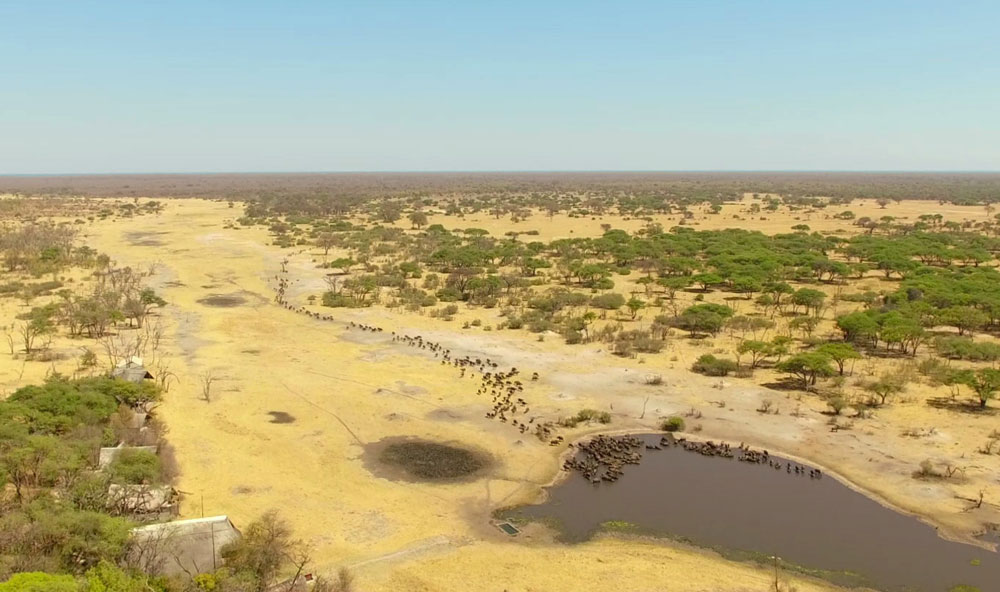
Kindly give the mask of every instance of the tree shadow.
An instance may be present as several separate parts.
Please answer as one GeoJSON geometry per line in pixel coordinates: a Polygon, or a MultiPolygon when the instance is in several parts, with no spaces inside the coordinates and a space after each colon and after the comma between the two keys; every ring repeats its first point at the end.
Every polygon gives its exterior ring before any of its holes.
{"type": "Polygon", "coordinates": [[[766,383],[762,383],[761,386],[770,389],[780,391],[796,391],[809,393],[813,393],[814,391],[808,388],[804,389],[800,380],[793,377],[789,377],[766,383]]]}
{"type": "Polygon", "coordinates": [[[955,399],[948,397],[933,397],[926,400],[928,405],[937,409],[947,410],[970,414],[986,416],[992,416],[997,414],[997,409],[989,407],[982,407],[977,400],[971,400],[967,399],[961,400],[955,399]]]}

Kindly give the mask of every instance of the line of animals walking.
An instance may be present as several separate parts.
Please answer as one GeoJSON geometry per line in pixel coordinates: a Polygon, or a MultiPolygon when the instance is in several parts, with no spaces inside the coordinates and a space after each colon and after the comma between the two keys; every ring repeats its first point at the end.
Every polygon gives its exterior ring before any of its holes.
{"type": "MultiPolygon", "coordinates": [[[[528,402],[523,398],[524,384],[518,377],[521,373],[515,366],[507,371],[498,371],[499,364],[489,358],[468,356],[453,357],[451,350],[434,341],[428,340],[419,335],[412,336],[391,331],[392,341],[433,353],[435,358],[440,358],[442,365],[451,365],[460,370],[460,378],[475,378],[475,371],[480,372],[481,382],[476,395],[490,395],[493,406],[484,416],[488,419],[495,419],[503,423],[508,423],[523,434],[531,431],[539,440],[546,441],[553,447],[563,443],[564,437],[553,433],[559,425],[553,421],[536,421],[540,416],[526,417],[530,410],[528,402]]],[[[310,311],[305,306],[296,306],[286,299],[289,282],[286,260],[282,266],[280,273],[275,275],[275,302],[284,308],[322,321],[337,321],[334,316],[310,311]]],[[[384,328],[373,325],[349,321],[346,328],[374,333],[384,333],[384,328]]],[[[532,372],[530,381],[536,381],[540,378],[538,372],[532,372]]]]}
{"type": "MultiPolygon", "coordinates": [[[[392,341],[432,352],[435,358],[441,358],[441,365],[451,365],[460,371],[460,378],[468,377],[474,379],[478,371],[480,378],[480,384],[476,392],[477,396],[491,396],[492,408],[484,415],[488,419],[495,419],[503,423],[509,423],[523,434],[530,431],[539,439],[555,446],[563,442],[563,436],[551,437],[557,425],[554,421],[537,422],[538,416],[526,417],[530,410],[528,402],[523,398],[524,384],[520,379],[520,369],[513,367],[506,371],[498,370],[499,364],[489,358],[466,355],[462,357],[454,357],[451,350],[434,341],[427,340],[420,336],[411,336],[392,332],[392,341]]],[[[540,378],[538,372],[532,372],[530,381],[536,381],[540,378]]]]}
{"type": "Polygon", "coordinates": [[[629,464],[640,464],[644,450],[661,450],[667,447],[679,447],[686,451],[707,456],[724,458],[764,466],[798,476],[807,476],[811,479],[822,479],[821,470],[771,456],[767,450],[754,449],[741,442],[736,448],[726,442],[693,441],[667,433],[657,442],[650,443],[636,436],[614,436],[598,435],[575,446],[577,454],[565,460],[563,470],[577,472],[594,484],[617,481],[624,473],[624,467],[629,464]]]}

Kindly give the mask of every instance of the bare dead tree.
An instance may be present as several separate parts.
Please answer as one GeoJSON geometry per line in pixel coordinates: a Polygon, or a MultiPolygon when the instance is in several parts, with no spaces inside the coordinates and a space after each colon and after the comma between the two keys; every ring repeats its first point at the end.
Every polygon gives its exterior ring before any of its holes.
{"type": "Polygon", "coordinates": [[[104,350],[110,368],[114,368],[122,362],[130,359],[130,358],[139,356],[144,349],[145,343],[142,334],[137,332],[127,333],[120,332],[116,333],[106,333],[96,338],[98,342],[104,350]]]}
{"type": "Polygon", "coordinates": [[[210,403],[212,395],[212,386],[219,378],[210,370],[200,375],[201,392],[202,398],[206,403],[210,403]]]}
{"type": "Polygon", "coordinates": [[[341,567],[338,571],[336,579],[330,580],[322,576],[317,578],[313,587],[313,592],[354,592],[354,575],[345,567],[341,567]]]}
{"type": "Polygon", "coordinates": [[[291,563],[295,570],[293,577],[288,581],[285,589],[289,592],[294,590],[306,567],[311,560],[311,548],[306,544],[299,541],[294,541],[289,547],[286,553],[287,560],[291,563]]]}
{"type": "Polygon", "coordinates": [[[157,384],[164,392],[168,391],[172,381],[176,380],[176,375],[170,371],[169,361],[162,351],[161,346],[165,332],[161,319],[157,319],[156,323],[146,323],[141,330],[144,334],[144,349],[142,353],[146,367],[150,368],[157,384]]]}
{"type": "Polygon", "coordinates": [[[13,325],[4,327],[6,340],[7,340],[9,348],[9,353],[13,358],[16,354],[16,347],[15,342],[14,329],[13,325]]]}

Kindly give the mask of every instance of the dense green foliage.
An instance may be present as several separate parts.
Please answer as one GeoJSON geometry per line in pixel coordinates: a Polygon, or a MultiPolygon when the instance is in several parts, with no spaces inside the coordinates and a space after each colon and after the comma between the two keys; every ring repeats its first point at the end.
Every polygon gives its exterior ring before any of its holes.
{"type": "Polygon", "coordinates": [[[138,384],[107,378],[90,378],[72,381],[56,378],[41,385],[21,388],[0,403],[0,482],[11,485],[16,499],[6,501],[0,515],[0,559],[0,576],[20,571],[46,571],[79,574],[105,560],[115,562],[125,553],[131,521],[110,514],[106,496],[109,483],[122,481],[114,474],[106,475],[90,473],[98,449],[110,436],[109,418],[121,407],[158,399],[159,392],[150,384],[138,384]]]}

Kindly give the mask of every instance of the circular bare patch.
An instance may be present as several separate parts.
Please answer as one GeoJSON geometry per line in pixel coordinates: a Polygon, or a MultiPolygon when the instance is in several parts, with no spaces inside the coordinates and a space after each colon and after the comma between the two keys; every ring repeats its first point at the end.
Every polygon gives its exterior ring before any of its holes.
{"type": "Polygon", "coordinates": [[[214,294],[197,300],[198,303],[208,306],[229,308],[239,306],[245,304],[247,300],[243,297],[235,294],[214,294]]]}
{"type": "Polygon", "coordinates": [[[389,479],[439,482],[458,481],[476,476],[492,465],[493,461],[488,453],[469,448],[410,437],[385,438],[366,447],[365,454],[366,464],[373,473],[389,479]]]}

